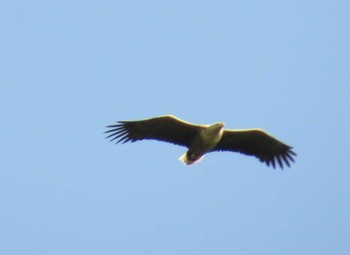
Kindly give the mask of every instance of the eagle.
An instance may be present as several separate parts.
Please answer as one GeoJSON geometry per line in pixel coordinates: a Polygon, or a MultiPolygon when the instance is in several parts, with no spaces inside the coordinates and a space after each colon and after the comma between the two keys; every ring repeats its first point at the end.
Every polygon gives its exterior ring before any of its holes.
{"type": "Polygon", "coordinates": [[[144,140],[157,140],[187,147],[189,149],[178,159],[188,166],[201,160],[206,153],[217,151],[224,151],[237,152],[257,158],[268,166],[272,165],[274,169],[277,164],[283,169],[284,165],[290,166],[290,162],[294,162],[294,158],[297,154],[293,151],[291,146],[287,145],[260,129],[246,129],[238,130],[224,129],[224,123],[220,122],[210,125],[199,125],[190,123],[180,119],[172,115],[166,115],[147,119],[131,121],[119,121],[115,124],[107,126],[107,138],[118,143],[134,142],[144,140]]]}

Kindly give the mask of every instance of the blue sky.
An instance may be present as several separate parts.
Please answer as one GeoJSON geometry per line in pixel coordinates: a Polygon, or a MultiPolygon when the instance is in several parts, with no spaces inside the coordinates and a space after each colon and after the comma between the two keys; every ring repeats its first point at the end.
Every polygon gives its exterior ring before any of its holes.
{"type": "Polygon", "coordinates": [[[0,254],[202,254],[337,254],[350,254],[350,196],[348,156],[350,95],[349,60],[350,56],[349,15],[350,3],[344,1],[98,1],[4,1],[0,3],[2,14],[0,18],[0,79],[1,129],[2,139],[0,147],[0,254]],[[232,153],[211,153],[200,163],[186,168],[177,158],[185,152],[186,148],[150,141],[116,146],[104,138],[105,126],[120,120],[141,119],[170,113],[191,122],[205,124],[223,121],[228,129],[262,128],[295,148],[298,156],[291,168],[280,171],[267,167],[254,158],[232,153]]]}

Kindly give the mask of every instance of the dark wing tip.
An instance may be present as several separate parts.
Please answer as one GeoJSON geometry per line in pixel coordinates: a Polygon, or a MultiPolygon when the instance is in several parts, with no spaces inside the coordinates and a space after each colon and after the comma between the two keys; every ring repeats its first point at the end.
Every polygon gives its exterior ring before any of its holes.
{"type": "Polygon", "coordinates": [[[128,123],[125,121],[118,121],[117,124],[109,125],[105,127],[110,129],[106,131],[103,133],[107,133],[106,139],[111,138],[110,141],[115,141],[116,139],[116,143],[121,143],[119,142],[125,143],[133,140],[132,139],[130,136],[130,134],[126,124],[128,123]]]}
{"type": "Polygon", "coordinates": [[[273,165],[272,166],[275,170],[276,166],[278,166],[282,169],[283,169],[285,165],[289,167],[291,166],[291,162],[295,162],[294,158],[292,158],[298,155],[293,151],[292,150],[293,148],[289,146],[286,146],[285,148],[277,153],[261,156],[259,157],[260,161],[266,163],[267,166],[273,165]]]}

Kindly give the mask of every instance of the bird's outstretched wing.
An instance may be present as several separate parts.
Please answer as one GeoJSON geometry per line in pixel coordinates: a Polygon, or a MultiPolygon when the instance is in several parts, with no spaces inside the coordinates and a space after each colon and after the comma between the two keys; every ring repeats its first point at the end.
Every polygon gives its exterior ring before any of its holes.
{"type": "Polygon", "coordinates": [[[108,130],[104,133],[111,133],[105,138],[111,138],[111,141],[116,140],[116,143],[123,142],[121,143],[132,142],[147,139],[157,140],[171,143],[188,147],[192,146],[191,145],[193,140],[200,131],[206,127],[200,125],[196,125],[183,121],[171,115],[167,115],[143,120],[133,121],[120,121],[113,125],[107,126],[108,130]]]}
{"type": "Polygon", "coordinates": [[[247,155],[251,155],[257,157],[261,162],[265,162],[269,167],[270,163],[275,168],[277,162],[282,169],[284,163],[288,166],[290,166],[290,161],[294,162],[293,156],[296,156],[296,153],[292,151],[292,147],[285,144],[270,135],[259,129],[249,129],[245,130],[224,130],[222,137],[220,141],[212,151],[226,151],[239,152],[247,155]]]}

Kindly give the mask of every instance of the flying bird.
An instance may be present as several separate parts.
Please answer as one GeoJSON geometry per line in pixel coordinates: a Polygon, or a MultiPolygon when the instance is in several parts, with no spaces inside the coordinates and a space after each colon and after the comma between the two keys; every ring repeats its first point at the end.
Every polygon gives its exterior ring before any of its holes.
{"type": "Polygon", "coordinates": [[[142,120],[130,121],[119,121],[115,124],[106,127],[110,129],[104,132],[110,134],[105,138],[111,138],[111,141],[116,140],[116,143],[136,142],[142,140],[155,140],[167,142],[186,147],[189,149],[178,159],[188,166],[201,160],[206,153],[216,151],[226,151],[237,152],[256,157],[268,166],[272,165],[274,169],[277,163],[283,169],[284,165],[290,166],[290,161],[294,162],[293,156],[297,155],[292,149],[292,147],[283,143],[267,133],[260,129],[254,129],[234,130],[224,129],[224,123],[220,122],[210,125],[197,125],[182,120],[171,115],[156,117],[142,120]]]}

